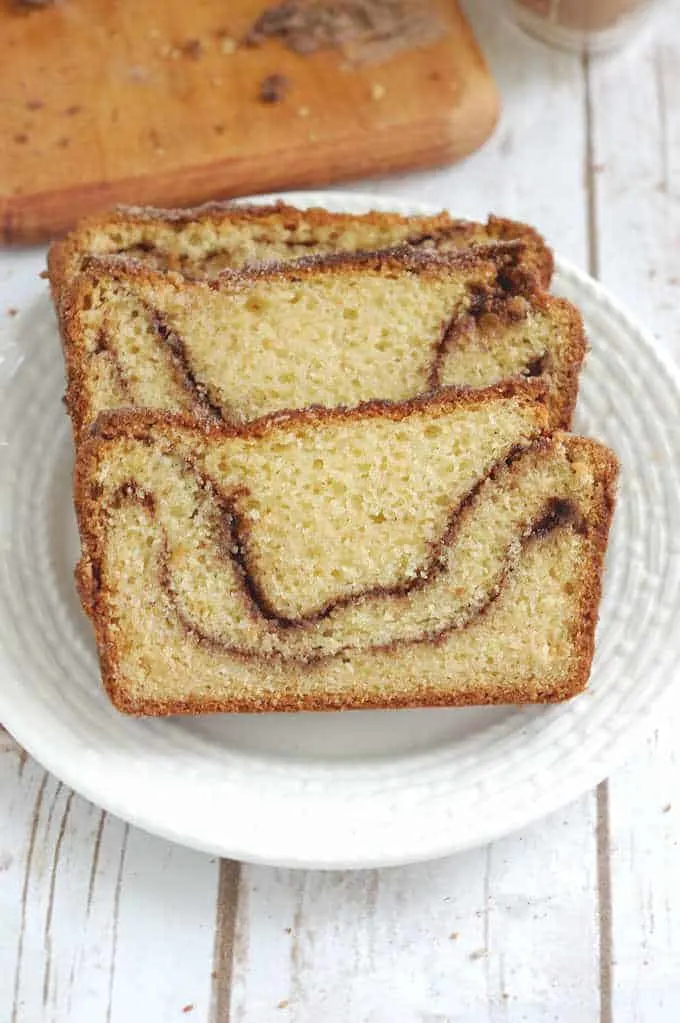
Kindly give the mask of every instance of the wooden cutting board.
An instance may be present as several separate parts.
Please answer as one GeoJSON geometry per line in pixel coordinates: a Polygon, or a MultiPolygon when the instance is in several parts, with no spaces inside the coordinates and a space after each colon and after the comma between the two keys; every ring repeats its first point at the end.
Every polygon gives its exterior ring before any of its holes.
{"type": "Polygon", "coordinates": [[[255,0],[65,0],[29,9],[17,0],[0,0],[0,238],[6,242],[43,240],[70,227],[78,217],[117,203],[176,205],[434,165],[459,159],[484,142],[499,115],[496,89],[465,20],[453,0],[423,0],[439,23],[438,38],[388,54],[370,46],[360,57],[339,49],[300,54],[276,38],[248,47],[241,41],[268,3],[255,0]]]}

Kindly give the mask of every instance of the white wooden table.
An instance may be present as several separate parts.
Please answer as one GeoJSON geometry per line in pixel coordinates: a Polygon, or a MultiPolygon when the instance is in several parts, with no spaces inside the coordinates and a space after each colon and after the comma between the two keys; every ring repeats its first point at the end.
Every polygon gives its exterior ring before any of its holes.
{"type": "MultiPolygon", "coordinates": [[[[200,1023],[264,1023],[268,1021],[375,1023],[677,1023],[680,1019],[680,764],[676,750],[680,712],[665,714],[657,730],[608,781],[552,817],[491,846],[428,865],[357,873],[290,872],[218,861],[153,838],[107,815],[61,786],[0,731],[0,1022],[153,1023],[185,1019],[200,1023]]],[[[493,211],[536,223],[559,252],[599,276],[656,334],[659,344],[680,358],[680,0],[673,0],[654,36],[623,55],[597,62],[543,48],[499,20],[496,2],[469,2],[469,13],[501,86],[505,107],[499,129],[485,149],[455,168],[356,187],[435,202],[474,217],[493,211]]]]}

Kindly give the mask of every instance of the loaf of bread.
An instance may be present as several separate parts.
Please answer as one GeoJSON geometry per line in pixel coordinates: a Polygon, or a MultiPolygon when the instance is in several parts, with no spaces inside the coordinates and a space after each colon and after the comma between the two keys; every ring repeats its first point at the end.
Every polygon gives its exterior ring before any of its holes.
{"type": "Polygon", "coordinates": [[[399,401],[449,386],[481,388],[514,378],[538,377],[546,387],[551,425],[566,427],[570,422],[585,345],[581,316],[569,302],[546,295],[524,264],[522,243],[442,256],[402,249],[381,253],[312,258],[292,266],[271,265],[248,273],[225,272],[213,281],[192,281],[113,257],[91,258],[66,292],[61,319],[68,380],[67,404],[78,440],[100,412],[119,407],[143,407],[203,414],[220,421],[242,423],[285,408],[353,406],[370,399],[399,401]]]}
{"type": "Polygon", "coordinates": [[[490,243],[522,240],[525,244],[525,259],[547,288],[553,269],[552,253],[536,230],[524,224],[491,216],[485,224],[456,219],[444,212],[434,216],[404,216],[394,213],[373,212],[361,215],[329,212],[318,208],[303,210],[283,204],[252,206],[214,203],[192,209],[164,210],[149,208],[120,208],[82,221],[74,231],[51,247],[48,258],[50,283],[58,305],[65,285],[91,255],[123,255],[155,268],[176,270],[192,277],[213,277],[221,271],[269,261],[286,262],[312,255],[390,248],[406,243],[416,248],[452,251],[490,243]]]}
{"type": "Polygon", "coordinates": [[[271,416],[238,428],[168,413],[121,411],[102,415],[77,454],[76,501],[83,546],[78,577],[82,602],[95,627],[105,689],[119,710],[141,714],[422,706],[557,701],[578,693],[588,681],[617,466],[613,454],[596,442],[549,430],[546,413],[526,386],[437,396],[399,404],[370,403],[353,410],[308,410],[271,416]]]}

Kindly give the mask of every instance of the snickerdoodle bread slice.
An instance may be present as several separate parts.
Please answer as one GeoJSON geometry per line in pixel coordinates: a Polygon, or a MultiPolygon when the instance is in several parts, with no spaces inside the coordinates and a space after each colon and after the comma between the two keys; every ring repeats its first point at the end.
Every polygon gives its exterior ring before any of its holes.
{"type": "Polygon", "coordinates": [[[103,415],[77,453],[76,498],[83,549],[78,574],[82,602],[95,627],[105,688],[118,709],[137,714],[423,706],[563,700],[584,689],[589,675],[617,466],[613,454],[594,441],[548,430],[545,411],[524,388],[441,395],[398,405],[372,403],[353,410],[310,410],[269,417],[240,428],[164,413],[125,411],[103,415]]]}
{"type": "Polygon", "coordinates": [[[389,212],[372,212],[362,215],[329,212],[319,208],[302,210],[280,202],[272,205],[253,206],[214,203],[191,209],[120,208],[82,221],[70,235],[52,245],[48,258],[49,278],[57,304],[67,281],[80,270],[89,255],[124,255],[156,268],[176,270],[192,277],[213,277],[225,268],[237,269],[267,261],[286,262],[313,255],[383,249],[405,244],[418,248],[452,251],[490,243],[523,240],[527,266],[536,272],[544,286],[549,286],[554,258],[540,234],[526,224],[491,216],[485,224],[457,219],[444,212],[434,216],[405,216],[389,212]]]}
{"type": "Polygon", "coordinates": [[[353,406],[370,399],[398,401],[449,386],[480,388],[513,378],[540,378],[546,388],[552,426],[568,426],[576,396],[578,375],[585,349],[582,321],[574,305],[546,294],[523,265],[523,246],[519,243],[442,256],[402,249],[384,253],[319,257],[292,266],[271,266],[247,273],[226,272],[213,281],[191,281],[112,257],[89,260],[66,294],[62,312],[62,333],[67,369],[67,405],[78,441],[100,412],[118,407],[143,407],[205,414],[219,421],[242,423],[285,408],[353,406]]]}

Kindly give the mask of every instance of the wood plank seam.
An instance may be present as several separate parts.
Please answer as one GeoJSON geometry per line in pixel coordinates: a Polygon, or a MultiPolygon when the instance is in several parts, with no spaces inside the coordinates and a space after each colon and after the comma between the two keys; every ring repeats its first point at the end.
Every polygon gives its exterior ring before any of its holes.
{"type": "MultiPolygon", "coordinates": [[[[596,866],[598,903],[599,949],[600,1023],[613,1023],[613,937],[611,848],[608,781],[604,779],[597,787],[595,795],[596,801],[596,866]]],[[[588,261],[588,271],[594,278],[600,277],[597,223],[597,205],[594,142],[594,124],[590,56],[584,51],[582,58],[584,97],[584,119],[585,135],[584,158],[584,178],[586,194],[588,261]]]]}
{"type": "Polygon", "coordinates": [[[660,162],[662,170],[660,186],[663,193],[668,194],[670,190],[669,147],[668,115],[665,83],[662,62],[662,54],[661,47],[656,47],[654,63],[655,82],[656,86],[659,122],[660,162]]]}
{"type": "Polygon", "coordinates": [[[89,878],[86,908],[86,917],[89,917],[91,912],[97,873],[103,831],[106,819],[106,811],[102,810],[100,816],[97,830],[94,842],[91,869],[89,878]]]}
{"type": "Polygon", "coordinates": [[[490,934],[491,875],[493,846],[489,843],[484,852],[483,901],[483,934],[484,968],[487,1004],[491,1015],[493,998],[491,980],[490,934]]]}
{"type": "Polygon", "coordinates": [[[599,257],[597,241],[597,217],[594,150],[594,122],[592,104],[592,88],[590,70],[590,56],[584,52],[582,59],[582,66],[584,82],[584,118],[585,136],[584,159],[584,180],[586,195],[586,214],[587,218],[586,227],[588,270],[592,277],[599,278],[599,257]]]}
{"type": "Polygon", "coordinates": [[[111,1023],[112,1013],[114,980],[115,976],[120,908],[122,884],[129,834],[129,825],[125,823],[118,868],[114,898],[112,929],[112,941],[107,1003],[106,1023],[111,1023]]]}
{"type": "Polygon", "coordinates": [[[613,1023],[613,930],[612,907],[611,853],[608,780],[598,784],[596,792],[596,832],[598,895],[599,912],[600,994],[600,1023],[613,1023]]]}
{"type": "Polygon", "coordinates": [[[292,939],[290,949],[290,1001],[295,1010],[298,1010],[302,1002],[303,991],[302,976],[303,957],[300,943],[304,922],[304,908],[306,879],[305,875],[299,887],[295,904],[292,925],[292,939]]]}
{"type": "Polygon", "coordinates": [[[229,1023],[231,1011],[231,985],[234,968],[234,960],[241,872],[241,865],[236,861],[221,859],[219,867],[218,887],[216,901],[215,934],[213,955],[212,984],[210,1019],[211,1023],[229,1023]]]}
{"type": "MultiPolygon", "coordinates": [[[[44,951],[45,955],[43,973],[43,1006],[47,1005],[49,992],[52,961],[52,925],[57,874],[61,852],[67,824],[75,792],[70,791],[67,797],[55,845],[48,894],[48,903],[46,912],[44,934],[44,951]]],[[[58,789],[62,787],[60,782],[58,789]]]]}
{"type": "Polygon", "coordinates": [[[21,977],[24,940],[27,918],[27,901],[38,827],[43,800],[49,776],[45,771],[34,803],[33,817],[26,858],[26,865],[22,890],[20,926],[14,981],[13,1003],[11,1019],[11,1023],[17,1023],[19,1007],[19,993],[21,977]]]}

